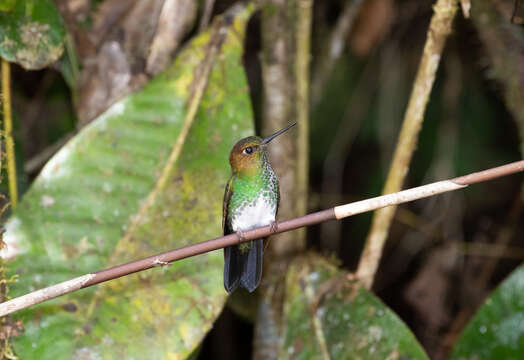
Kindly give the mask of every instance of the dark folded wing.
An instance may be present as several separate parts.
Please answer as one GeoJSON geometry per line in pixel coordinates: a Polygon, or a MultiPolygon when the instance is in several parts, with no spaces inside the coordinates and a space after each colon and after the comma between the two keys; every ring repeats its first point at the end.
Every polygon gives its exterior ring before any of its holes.
{"type": "Polygon", "coordinates": [[[227,235],[232,233],[233,232],[231,228],[227,223],[227,213],[230,201],[233,194],[233,189],[232,185],[233,177],[231,177],[226,185],[223,202],[223,214],[222,223],[223,235],[227,235]]]}
{"type": "MultiPolygon", "coordinates": [[[[244,265],[242,255],[237,246],[231,246],[224,248],[224,286],[226,291],[230,293],[238,287],[243,269],[244,265]]],[[[233,192],[232,182],[233,178],[231,177],[226,185],[223,203],[223,215],[222,224],[223,234],[227,235],[233,232],[231,227],[227,221],[227,216],[228,208],[233,192]]]]}

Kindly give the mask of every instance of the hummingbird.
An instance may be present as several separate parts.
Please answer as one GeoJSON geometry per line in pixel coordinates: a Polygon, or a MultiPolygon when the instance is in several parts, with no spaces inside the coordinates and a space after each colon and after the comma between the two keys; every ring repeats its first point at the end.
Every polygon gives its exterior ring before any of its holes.
{"type": "MultiPolygon", "coordinates": [[[[267,150],[267,145],[275,138],[294,126],[296,122],[263,139],[257,136],[252,136],[242,139],[236,143],[231,152],[229,158],[232,174],[226,186],[223,203],[223,229],[224,235],[245,231],[261,226],[274,225],[280,201],[279,183],[269,161],[267,150]]],[[[226,291],[230,293],[240,286],[252,292],[257,288],[261,280],[263,256],[264,239],[258,239],[224,248],[224,286],[226,291]]]]}

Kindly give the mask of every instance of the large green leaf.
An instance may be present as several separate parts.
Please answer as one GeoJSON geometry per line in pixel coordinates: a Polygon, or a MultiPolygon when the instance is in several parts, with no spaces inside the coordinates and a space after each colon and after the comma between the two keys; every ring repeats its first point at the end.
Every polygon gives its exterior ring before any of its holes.
{"type": "Polygon", "coordinates": [[[347,274],[338,270],[336,266],[315,255],[295,259],[289,268],[286,281],[286,295],[284,307],[283,347],[279,358],[302,359],[427,359],[427,356],[408,328],[396,315],[371,293],[349,282],[347,274]]]}
{"type": "Polygon", "coordinates": [[[463,331],[452,352],[451,359],[491,359],[518,360],[523,358],[524,352],[524,265],[513,272],[486,301],[463,331]]]}
{"type": "MultiPolygon", "coordinates": [[[[15,296],[89,272],[221,235],[221,209],[224,186],[230,173],[228,159],[229,151],[238,139],[252,133],[252,117],[247,84],[241,62],[244,30],[250,11],[236,8],[215,23],[209,31],[199,36],[180,54],[172,67],[149,83],[142,91],[119,102],[75,137],[47,164],[7,224],[8,257],[15,257],[8,267],[20,276],[9,295],[15,296]]],[[[222,278],[222,253],[218,251],[175,263],[169,267],[153,269],[63,297],[14,314],[16,318],[24,321],[25,333],[12,341],[16,352],[24,359],[111,358],[185,358],[196,348],[220,312],[226,299],[222,278]]]]}
{"type": "Polygon", "coordinates": [[[15,62],[27,69],[40,69],[54,62],[62,55],[64,48],[65,29],[59,13],[51,0],[26,0],[13,2],[4,0],[0,5],[0,56],[11,62],[15,62]]]}

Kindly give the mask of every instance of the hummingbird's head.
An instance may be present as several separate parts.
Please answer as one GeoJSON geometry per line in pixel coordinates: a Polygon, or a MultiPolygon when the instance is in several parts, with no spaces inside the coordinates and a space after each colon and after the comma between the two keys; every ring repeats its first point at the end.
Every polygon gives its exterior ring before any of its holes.
{"type": "Polygon", "coordinates": [[[264,162],[267,161],[267,152],[266,147],[269,142],[296,124],[296,122],[263,139],[257,136],[252,136],[244,138],[236,143],[231,152],[229,160],[233,173],[239,175],[254,175],[264,166],[264,162]]]}
{"type": "Polygon", "coordinates": [[[233,148],[230,154],[230,163],[233,173],[239,175],[254,175],[263,165],[264,158],[266,157],[266,150],[262,143],[263,139],[257,136],[250,136],[238,141],[233,148]]]}

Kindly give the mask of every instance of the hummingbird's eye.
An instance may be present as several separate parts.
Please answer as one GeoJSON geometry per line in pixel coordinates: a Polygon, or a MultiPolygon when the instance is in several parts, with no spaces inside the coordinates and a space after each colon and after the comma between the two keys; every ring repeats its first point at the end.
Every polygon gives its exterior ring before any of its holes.
{"type": "Polygon", "coordinates": [[[248,155],[252,154],[253,150],[254,149],[250,146],[246,147],[243,151],[243,153],[248,155]]]}

